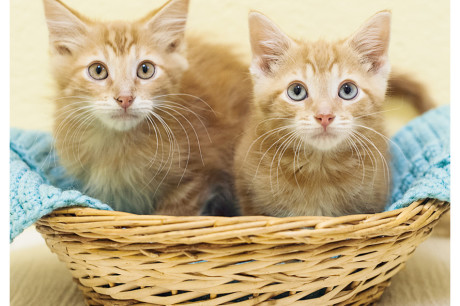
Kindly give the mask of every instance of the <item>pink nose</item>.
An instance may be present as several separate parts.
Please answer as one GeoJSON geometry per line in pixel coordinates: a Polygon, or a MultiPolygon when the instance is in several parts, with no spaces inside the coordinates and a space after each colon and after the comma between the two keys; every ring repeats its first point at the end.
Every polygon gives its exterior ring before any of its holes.
{"type": "Polygon", "coordinates": [[[317,114],[315,117],[316,121],[322,125],[324,129],[330,124],[331,124],[335,117],[334,115],[330,114],[325,114],[327,115],[321,114],[317,114]]]}
{"type": "Polygon", "coordinates": [[[120,106],[126,110],[127,108],[131,106],[134,100],[133,96],[118,96],[120,97],[116,98],[117,101],[120,106]]]}

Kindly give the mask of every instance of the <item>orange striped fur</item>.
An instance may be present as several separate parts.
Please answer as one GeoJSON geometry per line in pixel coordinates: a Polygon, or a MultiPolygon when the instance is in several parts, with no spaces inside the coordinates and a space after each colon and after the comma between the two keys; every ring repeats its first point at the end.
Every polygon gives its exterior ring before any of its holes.
{"type": "Polygon", "coordinates": [[[230,186],[233,148],[237,136],[241,131],[241,121],[247,111],[246,101],[251,90],[251,83],[245,66],[239,62],[226,46],[215,46],[195,37],[184,38],[188,6],[188,0],[172,0],[142,19],[134,22],[117,21],[103,22],[88,19],[56,0],[44,0],[46,14],[50,36],[52,69],[57,86],[56,108],[54,133],[58,155],[69,174],[81,180],[85,192],[109,204],[116,209],[137,213],[177,215],[198,215],[203,209],[203,204],[215,193],[213,186],[230,186]],[[87,69],[93,63],[104,64],[109,75],[103,80],[93,80],[87,69]],[[143,60],[149,60],[155,67],[155,74],[149,79],[141,79],[136,74],[143,60]],[[132,96],[134,100],[129,108],[120,107],[116,101],[119,96],[132,96]]]}
{"type": "Polygon", "coordinates": [[[251,107],[251,117],[246,127],[246,131],[237,147],[235,161],[236,187],[243,213],[247,215],[295,216],[300,215],[319,215],[336,216],[359,213],[381,212],[387,200],[390,180],[386,164],[388,148],[384,128],[382,109],[390,68],[388,53],[390,13],[385,11],[375,15],[348,39],[335,42],[318,41],[312,42],[292,39],[281,31],[274,23],[260,13],[252,12],[249,17],[250,32],[253,57],[251,68],[254,85],[254,98],[251,107]],[[338,96],[341,86],[347,82],[353,82],[358,88],[358,95],[349,101],[338,96]],[[299,83],[306,89],[308,96],[299,102],[290,98],[288,89],[290,85],[299,83]],[[323,116],[328,115],[329,125],[323,128],[323,116]]]}

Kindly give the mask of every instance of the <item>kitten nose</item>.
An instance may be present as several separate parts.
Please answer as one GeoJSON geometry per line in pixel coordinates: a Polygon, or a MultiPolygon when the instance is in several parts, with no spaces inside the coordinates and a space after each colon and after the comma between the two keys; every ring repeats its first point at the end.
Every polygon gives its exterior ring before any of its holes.
{"type": "Polygon", "coordinates": [[[324,129],[330,124],[331,124],[335,117],[334,115],[330,114],[317,114],[315,117],[316,121],[322,125],[324,129]]]}
{"type": "Polygon", "coordinates": [[[126,110],[127,108],[131,106],[134,100],[133,96],[118,96],[120,97],[116,98],[117,101],[120,106],[126,110]]]}

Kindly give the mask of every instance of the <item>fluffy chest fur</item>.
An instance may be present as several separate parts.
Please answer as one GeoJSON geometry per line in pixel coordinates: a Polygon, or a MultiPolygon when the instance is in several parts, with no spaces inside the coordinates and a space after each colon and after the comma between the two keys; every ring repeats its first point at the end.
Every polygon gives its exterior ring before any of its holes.
{"type": "MultiPolygon", "coordinates": [[[[321,152],[313,152],[295,147],[279,150],[272,148],[267,151],[261,150],[255,150],[248,153],[244,162],[236,164],[239,170],[237,181],[241,204],[247,214],[262,214],[282,217],[304,215],[318,215],[337,216],[356,213],[373,213],[382,209],[385,203],[388,186],[388,178],[382,159],[376,157],[379,153],[375,150],[371,152],[346,150],[333,154],[321,152]]],[[[257,142],[253,147],[259,147],[257,142]]],[[[248,137],[245,141],[253,138],[248,137]]]]}
{"type": "MultiPolygon", "coordinates": [[[[154,141],[154,136],[144,132],[141,128],[134,134],[121,133],[107,130],[100,126],[93,126],[86,129],[76,129],[66,137],[57,137],[56,146],[62,162],[70,174],[78,178],[84,185],[84,192],[110,204],[117,210],[133,207],[132,211],[148,213],[154,208],[153,193],[160,186],[161,178],[165,175],[167,158],[170,158],[169,162],[174,165],[174,169],[179,169],[177,157],[166,154],[162,162],[161,155],[155,156],[157,145],[154,141]]],[[[68,122],[70,130],[74,126],[68,122]]],[[[156,191],[161,194],[162,188],[156,191]]],[[[166,180],[164,188],[168,185],[166,180]]]]}

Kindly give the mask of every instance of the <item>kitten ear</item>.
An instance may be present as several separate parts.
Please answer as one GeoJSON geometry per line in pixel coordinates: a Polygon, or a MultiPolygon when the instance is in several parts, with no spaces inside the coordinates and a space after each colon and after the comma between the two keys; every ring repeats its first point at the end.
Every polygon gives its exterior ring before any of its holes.
{"type": "Polygon", "coordinates": [[[52,48],[58,53],[62,55],[71,55],[74,50],[82,45],[87,30],[85,22],[81,16],[77,13],[58,0],[44,0],[44,6],[46,19],[49,31],[49,37],[52,48]]]}
{"type": "Polygon", "coordinates": [[[273,67],[291,46],[295,45],[295,42],[281,31],[272,21],[262,14],[258,12],[252,11],[249,15],[249,24],[250,40],[253,57],[251,67],[250,69],[252,73],[257,75],[261,73],[266,74],[273,71],[273,67]]]}
{"type": "Polygon", "coordinates": [[[376,14],[372,17],[350,38],[348,40],[349,45],[360,54],[363,63],[369,63],[371,66],[369,71],[379,72],[383,68],[385,67],[389,69],[388,51],[389,47],[390,33],[391,13],[388,11],[383,11],[376,14]]]}
{"type": "Polygon", "coordinates": [[[182,43],[184,39],[186,23],[188,12],[189,0],[171,0],[142,20],[142,21],[146,23],[149,33],[150,32],[154,42],[160,46],[164,46],[167,52],[174,52],[182,43]]]}

